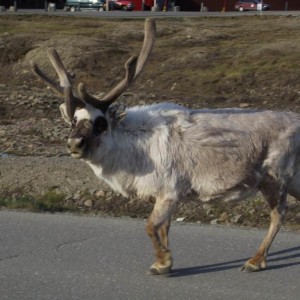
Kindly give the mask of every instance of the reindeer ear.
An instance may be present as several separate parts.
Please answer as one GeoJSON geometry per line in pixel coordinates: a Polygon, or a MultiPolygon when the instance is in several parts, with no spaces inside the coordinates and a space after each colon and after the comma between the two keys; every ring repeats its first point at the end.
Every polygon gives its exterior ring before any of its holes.
{"type": "Polygon", "coordinates": [[[126,106],[122,104],[115,104],[111,106],[110,106],[106,114],[107,116],[111,121],[114,125],[116,125],[122,121],[126,116],[127,114],[125,110],[126,110],[126,106]]]}
{"type": "Polygon", "coordinates": [[[67,111],[66,104],[64,103],[60,105],[60,111],[63,118],[65,122],[69,124],[70,125],[71,125],[71,121],[68,116],[67,111]]]}

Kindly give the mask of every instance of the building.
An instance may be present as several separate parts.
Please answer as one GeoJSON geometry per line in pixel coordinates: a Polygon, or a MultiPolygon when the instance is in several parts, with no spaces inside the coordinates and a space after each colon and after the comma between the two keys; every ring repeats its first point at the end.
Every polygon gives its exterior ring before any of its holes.
{"type": "MultiPolygon", "coordinates": [[[[237,0],[176,0],[175,4],[179,6],[181,10],[186,11],[200,11],[201,3],[206,7],[207,7],[208,11],[234,11],[234,6],[237,0]]],[[[270,4],[272,10],[300,10],[300,0],[263,0],[263,2],[270,4]]]]}

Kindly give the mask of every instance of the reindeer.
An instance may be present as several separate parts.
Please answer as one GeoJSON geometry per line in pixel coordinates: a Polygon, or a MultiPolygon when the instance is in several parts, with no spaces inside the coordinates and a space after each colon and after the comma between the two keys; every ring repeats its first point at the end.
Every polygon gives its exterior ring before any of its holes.
{"type": "Polygon", "coordinates": [[[200,201],[244,199],[260,191],[271,208],[271,220],[269,229],[256,254],[245,263],[241,270],[256,271],[266,268],[268,251],[284,219],[286,208],[286,199],[289,194],[300,200],[300,115],[290,112],[279,112],[244,109],[190,109],[171,103],[164,103],[127,108],[113,103],[140,74],[149,56],[155,40],[155,22],[151,19],[146,19],[143,45],[139,56],[131,56],[125,64],[125,78],[100,100],[88,93],[83,83],[79,83],[77,91],[72,87],[71,79],[56,51],[52,47],[47,53],[59,77],[60,85],[43,73],[35,63],[31,63],[33,72],[52,89],[64,97],[64,102],[60,107],[63,119],[71,126],[71,132],[67,143],[70,154],[74,158],[84,160],[92,169],[97,177],[103,180],[114,190],[128,197],[134,194],[142,198],[154,197],[156,201],[152,212],[147,221],[146,230],[153,244],[156,259],[150,270],[150,274],[168,274],[171,270],[173,259],[169,248],[168,235],[172,213],[177,202],[192,192],[198,194],[200,201]]]}

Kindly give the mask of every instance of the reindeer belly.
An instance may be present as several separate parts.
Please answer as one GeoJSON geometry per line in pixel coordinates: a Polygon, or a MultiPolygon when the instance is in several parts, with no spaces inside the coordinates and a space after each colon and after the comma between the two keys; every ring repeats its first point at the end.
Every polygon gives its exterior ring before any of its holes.
{"type": "Polygon", "coordinates": [[[197,193],[202,201],[208,201],[214,199],[218,199],[227,201],[243,199],[255,194],[258,190],[258,186],[261,180],[262,176],[259,172],[250,167],[244,168],[245,164],[242,162],[237,162],[234,168],[231,163],[229,167],[225,162],[219,166],[215,165],[215,168],[211,167],[211,169],[201,168],[202,172],[198,172],[198,175],[192,173],[191,189],[197,193]]]}

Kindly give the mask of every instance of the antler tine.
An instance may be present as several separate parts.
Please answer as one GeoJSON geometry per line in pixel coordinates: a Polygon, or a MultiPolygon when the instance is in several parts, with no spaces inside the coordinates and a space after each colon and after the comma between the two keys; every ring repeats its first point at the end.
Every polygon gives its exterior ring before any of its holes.
{"type": "Polygon", "coordinates": [[[59,77],[60,82],[60,86],[63,88],[65,101],[66,105],[66,108],[69,120],[71,120],[74,114],[77,107],[81,107],[81,108],[85,106],[85,103],[74,95],[72,86],[71,81],[67,72],[58,54],[54,48],[49,48],[48,51],[48,55],[51,62],[59,77]]]}
{"type": "Polygon", "coordinates": [[[147,18],[145,21],[144,38],[143,46],[139,56],[135,73],[134,79],[134,81],[141,72],[144,66],[147,61],[153,47],[156,37],[156,25],[154,20],[152,19],[147,18]]]}
{"type": "Polygon", "coordinates": [[[68,116],[69,121],[71,121],[74,115],[77,106],[78,107],[83,107],[85,106],[83,102],[74,96],[71,86],[66,86],[64,89],[64,98],[66,106],[67,118],[68,116]]]}
{"type": "Polygon", "coordinates": [[[43,81],[47,85],[56,92],[60,94],[60,95],[64,95],[64,91],[63,88],[71,85],[66,69],[65,69],[59,56],[54,48],[49,48],[48,51],[48,55],[52,64],[56,71],[59,77],[60,81],[60,85],[57,84],[50,78],[44,73],[41,70],[33,61],[30,62],[31,68],[34,74],[43,81]]]}
{"type": "Polygon", "coordinates": [[[49,48],[48,51],[48,55],[51,62],[59,77],[60,82],[60,86],[63,88],[70,86],[72,86],[67,72],[58,54],[54,48],[49,48]]]}
{"type": "Polygon", "coordinates": [[[155,21],[152,19],[146,19],[145,23],[143,47],[142,48],[139,56],[136,63],[136,57],[132,57],[125,63],[126,74],[125,78],[116,86],[101,99],[102,105],[103,106],[107,107],[119,97],[126,89],[137,77],[141,72],[144,66],[147,61],[153,47],[156,35],[156,30],[155,21]]]}
{"type": "Polygon", "coordinates": [[[60,84],[59,85],[46,75],[40,69],[34,62],[30,61],[31,68],[34,74],[44,82],[52,89],[64,97],[66,106],[66,109],[69,121],[71,120],[77,107],[84,107],[85,103],[75,96],[72,89],[72,85],[67,72],[58,54],[54,48],[48,48],[48,54],[50,61],[59,77],[60,84]]]}
{"type": "Polygon", "coordinates": [[[93,105],[99,108],[101,107],[101,108],[104,112],[109,106],[112,103],[124,92],[134,79],[137,62],[138,58],[135,56],[133,56],[129,58],[125,64],[125,68],[126,72],[125,78],[101,99],[101,101],[97,100],[93,105]]]}
{"type": "Polygon", "coordinates": [[[108,99],[101,101],[88,93],[84,84],[80,83],[78,86],[78,93],[82,100],[87,103],[103,111],[106,111],[110,104],[116,99],[113,95],[120,95],[127,87],[134,77],[138,58],[135,56],[133,56],[129,58],[125,64],[126,75],[124,79],[110,92],[104,96],[108,99]]]}
{"type": "Polygon", "coordinates": [[[54,91],[61,95],[63,95],[63,88],[61,87],[57,84],[45,74],[44,74],[38,66],[32,61],[30,61],[31,68],[33,73],[40,79],[48,86],[54,91]]]}

